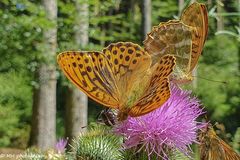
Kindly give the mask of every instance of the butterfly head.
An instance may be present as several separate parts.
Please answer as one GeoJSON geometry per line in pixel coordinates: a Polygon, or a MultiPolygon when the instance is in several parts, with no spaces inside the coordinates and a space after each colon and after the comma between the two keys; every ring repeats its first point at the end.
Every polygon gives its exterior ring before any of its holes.
{"type": "Polygon", "coordinates": [[[180,84],[185,84],[190,83],[193,79],[194,78],[190,75],[188,76],[186,76],[182,78],[176,79],[178,78],[174,78],[174,77],[175,76],[171,77],[170,78],[173,83],[180,84]]]}
{"type": "Polygon", "coordinates": [[[209,139],[211,138],[211,137],[216,135],[215,131],[214,131],[213,127],[210,123],[208,124],[204,127],[201,129],[200,135],[200,139],[206,139],[204,140],[209,139]]]}

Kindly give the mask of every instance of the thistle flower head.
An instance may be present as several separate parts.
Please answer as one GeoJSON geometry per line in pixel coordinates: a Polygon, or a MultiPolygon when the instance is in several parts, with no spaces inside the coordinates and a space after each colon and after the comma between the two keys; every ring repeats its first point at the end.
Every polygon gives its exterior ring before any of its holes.
{"type": "Polygon", "coordinates": [[[203,124],[196,121],[197,117],[203,114],[203,110],[199,108],[200,104],[198,100],[190,96],[190,92],[182,90],[175,86],[171,86],[171,95],[167,102],[163,104],[160,108],[148,114],[136,118],[130,117],[126,120],[116,126],[115,131],[118,134],[123,135],[125,139],[124,144],[124,148],[127,149],[134,147],[139,149],[140,152],[144,148],[148,155],[155,154],[162,157],[163,159],[167,159],[168,151],[172,151],[177,150],[183,153],[189,157],[190,150],[190,144],[197,141],[197,130],[203,126],[203,124]]]}
{"type": "Polygon", "coordinates": [[[65,149],[67,145],[68,139],[59,139],[55,145],[55,150],[60,154],[65,152],[65,149]]]}

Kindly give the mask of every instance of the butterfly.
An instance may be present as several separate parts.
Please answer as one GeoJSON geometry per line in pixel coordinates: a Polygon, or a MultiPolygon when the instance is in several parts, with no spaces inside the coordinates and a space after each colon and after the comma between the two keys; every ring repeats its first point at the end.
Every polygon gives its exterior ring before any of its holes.
{"type": "Polygon", "coordinates": [[[192,70],[196,67],[199,57],[201,54],[203,46],[207,36],[208,29],[208,25],[207,10],[204,4],[199,3],[195,2],[183,11],[180,20],[169,20],[171,21],[161,23],[157,26],[153,27],[152,31],[148,34],[146,38],[143,42],[145,48],[147,52],[153,56],[153,61],[159,61],[157,60],[166,54],[174,55],[176,58],[176,66],[171,77],[176,82],[181,83],[188,82],[192,80],[192,70]]]}
{"type": "Polygon", "coordinates": [[[200,142],[200,148],[199,146],[200,152],[200,159],[203,160],[240,160],[240,155],[235,152],[231,147],[220,138],[218,137],[213,128],[211,125],[208,125],[200,134],[199,138],[200,142]]]}
{"type": "Polygon", "coordinates": [[[153,67],[151,64],[151,56],[142,48],[138,45],[130,42],[120,42],[116,43],[112,43],[101,51],[103,52],[89,51],[91,52],[83,51],[68,51],[58,54],[57,61],[60,67],[68,79],[87,95],[94,100],[99,103],[110,108],[118,110],[118,120],[120,121],[125,120],[128,116],[135,117],[146,114],[158,108],[170,97],[169,80],[169,76],[173,70],[175,63],[175,57],[172,55],[164,55],[153,67]]]}

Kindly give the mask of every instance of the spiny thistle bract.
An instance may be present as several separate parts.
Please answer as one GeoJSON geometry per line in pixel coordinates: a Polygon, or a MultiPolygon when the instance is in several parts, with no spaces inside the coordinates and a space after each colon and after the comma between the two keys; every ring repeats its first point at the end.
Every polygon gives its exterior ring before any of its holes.
{"type": "Polygon", "coordinates": [[[81,133],[78,137],[73,140],[72,151],[73,149],[74,158],[75,156],[77,160],[122,160],[123,158],[123,153],[120,148],[121,148],[121,138],[118,137],[114,135],[105,129],[101,127],[97,127],[89,129],[89,131],[85,133],[81,133]]]}

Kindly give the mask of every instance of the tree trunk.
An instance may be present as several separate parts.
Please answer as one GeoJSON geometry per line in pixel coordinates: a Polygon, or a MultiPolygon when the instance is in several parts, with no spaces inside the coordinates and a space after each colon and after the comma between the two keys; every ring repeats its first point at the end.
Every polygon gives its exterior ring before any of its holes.
{"type": "Polygon", "coordinates": [[[210,8],[212,5],[212,0],[208,0],[207,3],[208,8],[210,8]]]}
{"type": "Polygon", "coordinates": [[[87,117],[88,119],[87,112],[88,100],[86,95],[74,86],[75,87],[69,87],[68,89],[66,107],[66,136],[69,137],[70,141],[73,137],[78,136],[81,131],[85,131],[86,130],[87,122],[87,117]]]}
{"type": "Polygon", "coordinates": [[[180,17],[184,7],[184,0],[179,0],[178,3],[178,13],[179,17],[180,17]]]}
{"type": "Polygon", "coordinates": [[[220,1],[217,1],[217,10],[218,16],[217,25],[217,31],[225,30],[224,29],[224,20],[222,15],[220,15],[218,14],[222,13],[222,6],[223,8],[222,4],[223,6],[222,0],[218,0],[220,1]]]}
{"type": "Polygon", "coordinates": [[[151,7],[152,9],[151,4],[151,0],[142,0],[142,7],[141,5],[142,10],[141,8],[142,14],[142,40],[144,40],[148,32],[149,33],[151,30],[151,7]]]}
{"type": "MultiPolygon", "coordinates": [[[[86,95],[74,86],[75,87],[69,87],[69,93],[67,98],[66,115],[66,121],[67,119],[66,128],[66,136],[70,138],[70,139],[78,135],[81,131],[85,131],[86,129],[88,116],[88,100],[86,95]]],[[[75,28],[75,40],[78,48],[82,50],[88,44],[88,40],[89,16],[88,5],[88,1],[84,0],[76,0],[75,3],[77,13],[76,16],[74,30],[75,28]]]]}
{"type": "Polygon", "coordinates": [[[45,48],[42,53],[44,58],[45,57],[47,62],[41,62],[36,74],[36,77],[39,83],[38,87],[34,89],[33,104],[32,124],[30,141],[30,145],[34,145],[44,150],[45,150],[54,146],[56,139],[56,68],[54,63],[55,61],[55,57],[57,46],[57,0],[43,0],[42,2],[46,12],[46,17],[52,25],[44,30],[45,48]]]}

